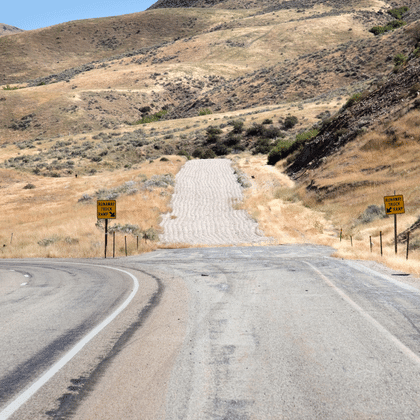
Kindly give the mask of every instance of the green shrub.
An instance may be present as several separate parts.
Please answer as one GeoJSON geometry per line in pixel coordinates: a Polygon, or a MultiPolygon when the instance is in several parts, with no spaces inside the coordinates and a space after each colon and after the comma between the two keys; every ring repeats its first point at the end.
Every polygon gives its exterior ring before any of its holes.
{"type": "MultiPolygon", "coordinates": [[[[306,143],[318,135],[319,131],[318,129],[313,129],[306,132],[296,135],[296,139],[295,141],[283,139],[278,141],[275,147],[269,152],[267,164],[271,165],[275,165],[278,161],[283,159],[287,157],[289,158],[293,153],[293,156],[300,152],[303,148],[306,143]]],[[[291,163],[288,159],[288,164],[291,163]]]]}
{"type": "Polygon", "coordinates": [[[270,139],[274,139],[280,137],[284,137],[284,136],[279,128],[273,126],[269,126],[264,128],[263,136],[268,138],[270,139]]]}
{"type": "Polygon", "coordinates": [[[216,157],[216,156],[215,152],[211,149],[200,148],[196,148],[192,153],[192,156],[196,158],[203,159],[212,159],[216,157]]]}
{"type": "Polygon", "coordinates": [[[375,35],[379,35],[392,30],[397,29],[407,24],[405,23],[407,22],[400,20],[395,20],[393,21],[388,23],[387,25],[383,26],[377,26],[373,27],[368,31],[375,35]]]}
{"type": "Polygon", "coordinates": [[[229,147],[235,146],[240,142],[241,138],[240,136],[236,134],[235,135],[233,131],[229,133],[225,141],[224,142],[225,145],[229,147]]]}
{"type": "Polygon", "coordinates": [[[184,156],[189,160],[191,159],[191,155],[186,151],[185,150],[181,150],[176,154],[179,156],[184,156]]]}
{"type": "Polygon", "coordinates": [[[232,120],[234,121],[230,121],[228,124],[233,126],[233,128],[232,132],[235,134],[239,134],[243,132],[243,128],[244,124],[242,121],[238,120],[232,120]]]}
{"type": "Polygon", "coordinates": [[[395,55],[393,59],[395,65],[398,66],[404,65],[408,60],[408,57],[401,53],[399,53],[395,55]]]}
{"type": "Polygon", "coordinates": [[[406,6],[403,6],[403,7],[391,9],[386,12],[391,15],[395,19],[400,20],[402,19],[402,15],[408,11],[410,9],[406,6]]]}
{"type": "Polygon", "coordinates": [[[262,124],[258,124],[254,123],[253,125],[246,130],[246,136],[250,137],[251,136],[262,136],[264,132],[265,128],[262,124]]]}
{"type": "Polygon", "coordinates": [[[295,116],[287,116],[284,121],[283,126],[284,129],[287,130],[288,130],[294,127],[298,122],[298,118],[295,116]]]}
{"type": "Polygon", "coordinates": [[[272,143],[269,139],[263,138],[265,139],[259,139],[255,144],[255,146],[252,152],[252,154],[267,154],[270,152],[274,145],[272,143]]]}
{"type": "Polygon", "coordinates": [[[299,142],[304,142],[313,138],[317,136],[319,132],[319,130],[317,129],[313,129],[296,135],[296,140],[299,142]]]}
{"type": "Polygon", "coordinates": [[[254,124],[246,130],[246,136],[252,136],[257,137],[268,138],[273,139],[278,137],[282,137],[282,134],[280,129],[276,127],[272,126],[267,127],[262,124],[254,124]]]}
{"type": "Polygon", "coordinates": [[[207,108],[203,108],[205,109],[200,109],[198,113],[199,116],[208,115],[213,113],[211,109],[207,108]]]}
{"type": "Polygon", "coordinates": [[[166,115],[168,111],[163,109],[162,110],[152,115],[147,115],[142,118],[134,123],[134,125],[145,124],[158,121],[165,115],[166,115]]]}
{"type": "Polygon", "coordinates": [[[263,120],[262,124],[266,125],[271,124],[273,124],[273,121],[271,119],[267,118],[263,120]]]}
{"type": "Polygon", "coordinates": [[[376,36],[382,34],[386,32],[385,29],[385,27],[381,26],[376,26],[369,29],[369,33],[370,32],[376,36]]]}
{"type": "Polygon", "coordinates": [[[227,155],[230,151],[225,144],[221,143],[222,142],[217,142],[212,148],[212,149],[217,156],[220,156],[227,155]]]}
{"type": "Polygon", "coordinates": [[[270,165],[275,165],[277,162],[286,157],[291,153],[292,145],[295,143],[291,140],[280,140],[276,145],[270,152],[268,156],[268,161],[266,162],[270,165]]]}
{"type": "Polygon", "coordinates": [[[201,157],[201,159],[212,159],[216,157],[216,156],[215,152],[211,149],[206,149],[201,157]]]}
{"type": "Polygon", "coordinates": [[[214,126],[208,126],[206,129],[206,142],[209,143],[215,143],[220,140],[220,135],[222,132],[223,131],[219,128],[214,126]]]}

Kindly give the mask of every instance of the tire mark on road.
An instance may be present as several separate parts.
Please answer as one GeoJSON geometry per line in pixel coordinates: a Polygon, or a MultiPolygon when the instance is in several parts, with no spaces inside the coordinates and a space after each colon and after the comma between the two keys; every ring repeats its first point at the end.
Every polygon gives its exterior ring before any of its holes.
{"type": "Polygon", "coordinates": [[[72,379],[73,386],[69,387],[72,393],[66,393],[59,398],[59,406],[54,410],[49,411],[45,414],[56,420],[64,420],[70,418],[76,411],[79,406],[84,400],[94,389],[96,384],[104,374],[104,372],[128,342],[137,330],[142,327],[144,323],[150,316],[153,311],[159,304],[163,295],[165,287],[160,279],[156,276],[143,270],[136,268],[131,268],[131,270],[140,272],[154,279],[158,286],[156,292],[152,295],[147,304],[143,307],[136,320],[124,331],[108,353],[90,374],[88,377],[81,377],[76,379],[72,379]]]}

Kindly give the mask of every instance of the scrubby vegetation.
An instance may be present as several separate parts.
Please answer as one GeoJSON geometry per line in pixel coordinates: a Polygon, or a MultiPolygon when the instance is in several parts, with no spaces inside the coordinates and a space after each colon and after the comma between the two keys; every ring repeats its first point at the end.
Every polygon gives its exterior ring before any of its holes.
{"type": "Polygon", "coordinates": [[[155,113],[151,115],[146,115],[139,120],[134,123],[134,125],[152,123],[150,122],[155,122],[161,120],[163,116],[165,116],[168,112],[166,109],[162,109],[162,110],[155,113]]]}
{"type": "Polygon", "coordinates": [[[373,27],[368,31],[375,35],[379,35],[399,28],[407,24],[405,21],[401,20],[395,20],[393,21],[388,23],[387,25],[383,26],[377,26],[373,27]]]}
{"type": "Polygon", "coordinates": [[[295,153],[299,153],[303,148],[304,144],[309,141],[313,138],[319,133],[318,129],[314,128],[302,133],[297,134],[295,141],[289,140],[283,140],[278,141],[274,148],[269,152],[267,164],[271,165],[275,165],[279,161],[288,157],[289,157],[289,163],[295,153]]]}
{"type": "Polygon", "coordinates": [[[207,108],[203,108],[205,109],[200,109],[198,113],[198,116],[209,115],[213,113],[211,109],[207,108]]]}
{"type": "Polygon", "coordinates": [[[403,7],[395,8],[391,9],[386,12],[391,15],[394,19],[401,20],[403,16],[403,14],[407,12],[410,9],[406,6],[401,6],[403,7]]]}

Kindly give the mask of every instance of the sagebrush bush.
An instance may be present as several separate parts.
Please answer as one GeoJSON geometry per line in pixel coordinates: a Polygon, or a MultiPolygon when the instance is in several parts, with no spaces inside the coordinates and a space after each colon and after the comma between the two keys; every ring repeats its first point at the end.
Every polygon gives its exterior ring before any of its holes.
{"type": "Polygon", "coordinates": [[[408,60],[408,57],[401,53],[399,53],[395,55],[393,59],[395,65],[398,66],[404,65],[408,60]]]}
{"type": "Polygon", "coordinates": [[[406,6],[402,6],[402,7],[391,9],[386,12],[395,18],[393,19],[401,20],[404,13],[405,13],[410,9],[406,6]]]}
{"type": "Polygon", "coordinates": [[[199,116],[208,115],[213,113],[211,109],[207,108],[203,108],[205,109],[200,109],[198,113],[199,116]]]}
{"type": "Polygon", "coordinates": [[[298,118],[295,116],[287,116],[284,121],[283,126],[284,129],[287,130],[288,130],[294,127],[298,122],[298,118]]]}
{"type": "Polygon", "coordinates": [[[272,142],[268,139],[259,139],[255,144],[255,146],[252,151],[252,154],[268,154],[274,146],[272,142]]]}
{"type": "Polygon", "coordinates": [[[227,137],[224,141],[224,144],[229,147],[231,147],[235,146],[240,143],[241,137],[237,134],[236,134],[232,131],[228,133],[227,137]]]}
{"type": "Polygon", "coordinates": [[[246,130],[246,136],[262,136],[264,132],[265,128],[262,124],[261,124],[254,123],[253,125],[246,130]]]}
{"type": "Polygon", "coordinates": [[[229,125],[233,126],[233,128],[232,132],[235,134],[239,134],[243,132],[243,128],[244,124],[242,121],[238,120],[231,120],[233,121],[229,121],[228,124],[229,125]]]}
{"type": "Polygon", "coordinates": [[[158,121],[165,115],[166,115],[168,111],[166,109],[162,109],[162,110],[151,115],[146,115],[139,120],[135,122],[134,121],[134,125],[143,124],[145,124],[158,121]]]}
{"type": "Polygon", "coordinates": [[[206,142],[209,143],[215,143],[220,140],[220,135],[222,132],[223,131],[219,128],[214,126],[208,126],[206,129],[206,142]]]}
{"type": "Polygon", "coordinates": [[[217,156],[222,156],[228,154],[230,151],[226,145],[219,141],[212,147],[212,149],[217,156]]]}

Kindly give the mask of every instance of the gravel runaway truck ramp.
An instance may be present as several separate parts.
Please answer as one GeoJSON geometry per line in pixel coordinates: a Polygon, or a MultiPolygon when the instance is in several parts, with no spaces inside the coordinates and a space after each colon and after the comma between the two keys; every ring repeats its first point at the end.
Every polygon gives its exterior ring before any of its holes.
{"type": "Polygon", "coordinates": [[[164,215],[161,225],[165,230],[160,239],[164,243],[182,243],[196,245],[229,245],[266,242],[270,240],[258,229],[258,224],[249,216],[245,210],[237,210],[233,208],[234,204],[241,202],[243,196],[241,187],[231,165],[231,161],[227,159],[216,159],[212,160],[188,161],[177,175],[175,191],[171,202],[172,212],[164,215]]]}

